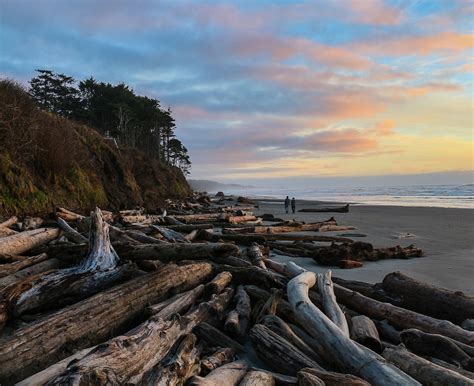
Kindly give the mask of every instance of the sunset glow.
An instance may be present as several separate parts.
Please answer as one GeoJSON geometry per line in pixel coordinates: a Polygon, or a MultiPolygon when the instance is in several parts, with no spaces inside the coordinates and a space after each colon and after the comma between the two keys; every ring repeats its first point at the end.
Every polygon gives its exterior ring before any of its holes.
{"type": "Polygon", "coordinates": [[[28,81],[36,68],[47,68],[83,79],[92,75],[100,80],[116,83],[124,81],[140,93],[159,98],[163,107],[170,105],[176,117],[179,136],[188,148],[193,163],[192,178],[240,179],[300,176],[349,176],[406,174],[473,170],[473,59],[474,51],[472,1],[357,0],[225,2],[151,1],[19,1],[2,3],[0,38],[0,76],[28,81]],[[51,18],[54,13],[60,14],[62,18],[51,18]]]}

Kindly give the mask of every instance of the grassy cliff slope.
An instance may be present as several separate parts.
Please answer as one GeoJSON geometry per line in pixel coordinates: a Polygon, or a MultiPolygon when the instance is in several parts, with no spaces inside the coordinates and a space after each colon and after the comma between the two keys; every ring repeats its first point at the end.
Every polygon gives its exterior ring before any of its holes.
{"type": "Polygon", "coordinates": [[[88,210],[97,205],[103,208],[114,209],[129,208],[139,205],[151,210],[158,208],[165,198],[175,198],[182,197],[190,193],[190,189],[183,175],[179,169],[162,164],[135,150],[129,149],[118,149],[103,139],[101,135],[92,129],[39,109],[22,88],[10,81],[0,81],[0,215],[44,213],[53,210],[55,206],[64,206],[73,210],[88,210]]]}

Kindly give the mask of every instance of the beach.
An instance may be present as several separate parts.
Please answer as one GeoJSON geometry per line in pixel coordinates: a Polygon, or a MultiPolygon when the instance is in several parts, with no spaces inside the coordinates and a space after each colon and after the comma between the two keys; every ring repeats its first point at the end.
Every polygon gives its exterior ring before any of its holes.
{"type": "MultiPolygon", "coordinates": [[[[339,235],[349,233],[364,233],[367,237],[353,237],[354,240],[372,243],[376,247],[386,247],[398,245],[406,246],[413,244],[424,250],[424,257],[405,260],[396,259],[373,262],[364,262],[364,267],[353,269],[341,269],[337,267],[330,267],[334,275],[345,279],[358,280],[374,283],[379,282],[390,272],[399,271],[416,279],[438,286],[474,295],[474,209],[386,206],[351,205],[348,213],[305,213],[285,214],[282,201],[266,200],[258,200],[259,209],[254,211],[256,215],[270,213],[285,220],[293,219],[309,223],[325,220],[334,215],[339,225],[354,225],[358,230],[350,231],[327,232],[323,235],[339,235]],[[415,237],[409,238],[399,238],[399,236],[408,233],[415,237]]],[[[320,266],[311,258],[297,258],[275,255],[274,259],[281,262],[292,261],[309,270],[316,272],[325,272],[329,267],[320,266]]],[[[297,200],[297,209],[330,206],[340,206],[341,204],[297,200]]]]}

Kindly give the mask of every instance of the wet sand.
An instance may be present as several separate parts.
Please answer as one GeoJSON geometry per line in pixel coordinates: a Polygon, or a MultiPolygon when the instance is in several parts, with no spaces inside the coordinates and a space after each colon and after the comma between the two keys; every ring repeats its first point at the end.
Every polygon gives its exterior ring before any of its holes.
{"type": "MultiPolygon", "coordinates": [[[[283,203],[263,200],[258,202],[260,207],[256,214],[270,213],[285,220],[295,219],[300,221],[311,222],[322,221],[334,216],[340,225],[351,225],[358,228],[353,231],[325,232],[324,235],[339,235],[347,233],[362,233],[368,237],[353,237],[354,240],[370,242],[376,247],[385,247],[399,245],[405,246],[414,244],[425,251],[425,257],[406,260],[387,260],[375,262],[364,262],[363,268],[351,269],[342,269],[331,267],[334,276],[355,280],[360,280],[373,283],[380,282],[386,274],[395,271],[400,271],[414,278],[453,290],[457,290],[474,295],[474,209],[458,209],[415,207],[373,206],[352,205],[347,213],[305,213],[285,214],[283,203]],[[399,234],[413,233],[414,238],[398,238],[399,234]]],[[[320,266],[310,258],[295,258],[275,255],[274,259],[282,262],[290,260],[312,271],[322,272],[329,268],[320,266]]],[[[325,206],[340,206],[341,204],[324,204],[314,201],[297,201],[297,209],[325,206]]]]}

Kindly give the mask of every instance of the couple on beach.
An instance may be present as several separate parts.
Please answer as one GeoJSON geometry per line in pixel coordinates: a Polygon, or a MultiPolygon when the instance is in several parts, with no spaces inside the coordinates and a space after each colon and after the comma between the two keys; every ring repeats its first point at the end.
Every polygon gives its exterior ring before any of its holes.
{"type": "MultiPolygon", "coordinates": [[[[286,214],[290,213],[289,212],[290,201],[289,196],[287,196],[284,202],[286,214]]],[[[291,208],[293,215],[295,212],[296,206],[296,202],[294,196],[291,200],[291,208]]]]}

